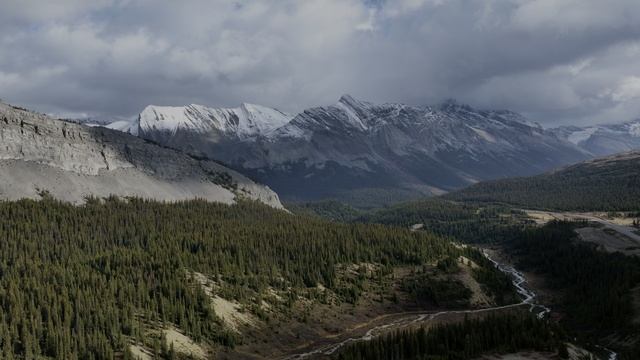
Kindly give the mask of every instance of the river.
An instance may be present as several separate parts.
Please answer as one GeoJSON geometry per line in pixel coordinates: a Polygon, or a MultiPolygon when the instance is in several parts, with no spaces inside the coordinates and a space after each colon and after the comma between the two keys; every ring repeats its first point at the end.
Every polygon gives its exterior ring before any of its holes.
{"type": "MultiPolygon", "coordinates": [[[[529,307],[529,311],[536,314],[539,319],[543,318],[551,312],[551,309],[544,305],[536,303],[536,296],[535,292],[527,287],[527,282],[525,277],[522,273],[512,266],[499,263],[488,255],[487,251],[483,251],[484,256],[493,263],[496,268],[510,276],[513,284],[521,298],[521,302],[513,304],[501,306],[480,309],[458,310],[436,312],[408,315],[385,324],[374,327],[361,336],[349,338],[339,342],[318,347],[317,349],[304,353],[292,355],[285,358],[286,360],[303,359],[311,357],[315,355],[331,355],[346,345],[354,342],[363,341],[368,341],[392,329],[399,329],[416,324],[430,321],[438,317],[449,314],[467,314],[488,312],[523,306],[529,307]]],[[[604,351],[608,360],[617,360],[618,356],[615,352],[604,347],[598,347],[604,351]]]]}

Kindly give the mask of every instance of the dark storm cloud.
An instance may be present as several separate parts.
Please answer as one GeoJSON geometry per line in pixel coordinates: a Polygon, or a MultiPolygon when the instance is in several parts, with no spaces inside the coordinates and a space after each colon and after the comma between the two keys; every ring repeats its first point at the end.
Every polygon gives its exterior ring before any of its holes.
{"type": "Polygon", "coordinates": [[[233,106],[245,100],[291,111],[335,101],[343,92],[378,102],[398,101],[413,104],[431,104],[450,97],[482,107],[514,109],[548,125],[563,122],[589,123],[627,120],[640,116],[640,3],[635,0],[502,0],[498,1],[436,0],[362,0],[202,1],[98,0],[34,1],[4,0],[0,14],[0,98],[40,110],[70,116],[132,116],[148,104],[180,105],[193,102],[216,106],[233,106]]]}

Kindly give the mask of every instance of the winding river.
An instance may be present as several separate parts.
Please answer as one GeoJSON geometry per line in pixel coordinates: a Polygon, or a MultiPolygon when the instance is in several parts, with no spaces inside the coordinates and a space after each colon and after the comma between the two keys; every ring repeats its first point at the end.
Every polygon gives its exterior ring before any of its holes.
{"type": "MultiPolygon", "coordinates": [[[[397,329],[424,322],[428,322],[438,317],[449,314],[467,314],[488,312],[523,306],[528,306],[530,312],[535,313],[540,320],[550,313],[551,309],[544,305],[535,302],[536,296],[535,292],[528,288],[525,276],[519,271],[512,266],[501,264],[489,256],[487,252],[483,251],[484,256],[493,263],[496,268],[510,276],[513,284],[521,298],[521,302],[513,304],[501,306],[480,309],[460,310],[444,311],[432,313],[414,314],[403,317],[392,321],[388,323],[371,328],[362,336],[349,338],[337,343],[321,346],[312,351],[293,355],[286,357],[285,360],[304,359],[316,355],[331,355],[346,345],[355,342],[370,340],[392,329],[397,329]]],[[[598,347],[605,352],[608,360],[617,360],[618,354],[604,347],[598,347]]]]}

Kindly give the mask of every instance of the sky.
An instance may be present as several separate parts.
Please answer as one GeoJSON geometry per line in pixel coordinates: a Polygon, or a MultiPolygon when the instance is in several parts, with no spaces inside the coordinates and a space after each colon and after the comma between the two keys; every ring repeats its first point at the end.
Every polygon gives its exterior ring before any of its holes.
{"type": "Polygon", "coordinates": [[[431,105],[451,98],[483,109],[511,109],[545,125],[612,123],[640,118],[640,0],[223,0],[50,0],[0,0],[0,100],[62,117],[113,119],[136,116],[146,105],[183,105],[193,103],[211,106],[235,107],[243,102],[255,103],[294,113],[305,108],[335,103],[342,94],[377,103],[398,102],[414,105],[431,105]]]}

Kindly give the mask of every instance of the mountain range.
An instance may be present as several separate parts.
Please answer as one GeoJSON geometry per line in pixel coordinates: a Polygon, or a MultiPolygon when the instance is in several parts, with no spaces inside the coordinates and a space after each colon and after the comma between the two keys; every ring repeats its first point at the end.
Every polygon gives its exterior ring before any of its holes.
{"type": "Polygon", "coordinates": [[[0,102],[0,198],[14,200],[21,198],[37,198],[46,194],[62,200],[79,203],[89,196],[104,197],[114,195],[124,197],[130,196],[169,201],[199,198],[231,204],[240,198],[255,199],[277,208],[283,207],[273,191],[214,161],[194,157],[123,132],[99,127],[91,127],[59,120],[0,102]]]}
{"type": "Polygon", "coordinates": [[[616,152],[640,147],[640,122],[609,126],[544,128],[515,112],[504,110],[481,110],[451,101],[434,106],[412,106],[401,104],[375,104],[344,95],[333,105],[307,109],[296,115],[257,105],[243,104],[237,108],[211,108],[199,105],[177,107],[147,106],[131,124],[115,123],[108,126],[195,156],[215,159],[272,188],[283,198],[290,201],[338,198],[346,202],[374,205],[444,193],[481,181],[509,177],[534,175],[557,167],[616,152]]]}

